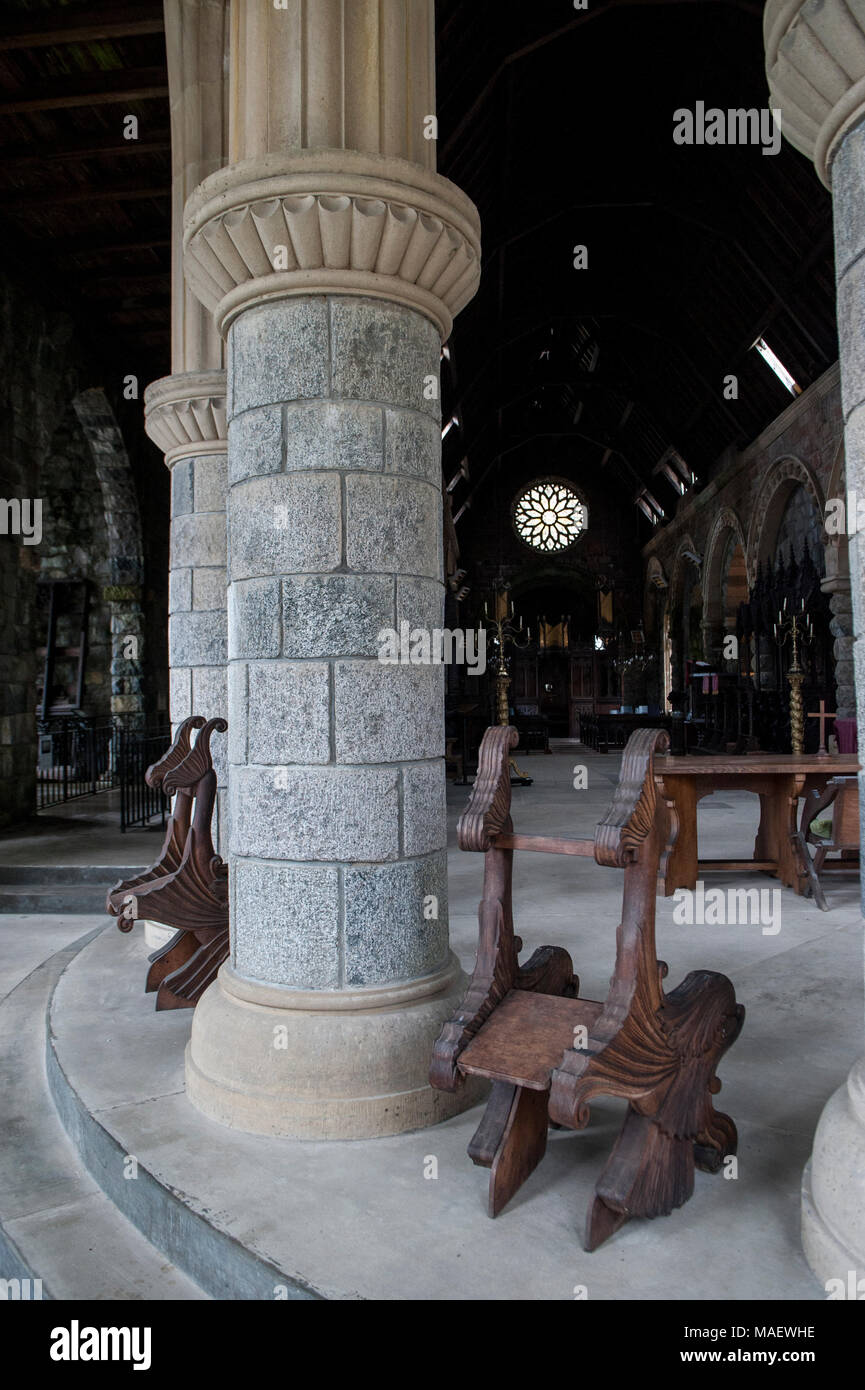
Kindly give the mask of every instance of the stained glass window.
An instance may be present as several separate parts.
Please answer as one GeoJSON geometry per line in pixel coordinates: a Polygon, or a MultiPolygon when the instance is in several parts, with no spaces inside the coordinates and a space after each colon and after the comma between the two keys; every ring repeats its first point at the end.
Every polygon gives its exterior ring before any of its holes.
{"type": "Polygon", "coordinates": [[[566,484],[551,479],[534,483],[523,491],[516,499],[513,511],[514,525],[521,538],[534,549],[548,553],[565,550],[578,538],[586,524],[586,508],[578,497],[566,484]]]}

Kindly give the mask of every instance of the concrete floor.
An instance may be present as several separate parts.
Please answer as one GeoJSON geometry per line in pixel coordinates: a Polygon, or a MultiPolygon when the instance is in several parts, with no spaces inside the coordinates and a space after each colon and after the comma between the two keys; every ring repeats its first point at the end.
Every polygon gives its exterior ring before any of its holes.
{"type": "Polygon", "coordinates": [[[36,815],[26,826],[0,832],[0,865],[147,865],[155,859],[161,847],[164,830],[156,819],[150,828],[132,828],[122,834],[120,830],[120,790],[111,790],[58,805],[36,815]]]}
{"type": "MultiPolygon", "coordinates": [[[[740,1134],[738,1179],[698,1174],[693,1199],[667,1219],[631,1223],[591,1257],[583,1253],[580,1236],[592,1189],[619,1127],[622,1104],[602,1099],[586,1132],[552,1132],[547,1157],[495,1223],[484,1214],[487,1177],[464,1153],[480,1113],[476,1110],[427,1131],[363,1143],[302,1144],[229,1132],[197,1115],[183,1095],[183,1050],[191,1022],[185,1012],[158,1014],[140,990],[147,954],[139,931],[126,938],[111,927],[83,950],[59,981],[53,1015],[57,1052],[71,1088],[106,1135],[222,1235],[327,1297],[403,1299],[571,1299],[581,1283],[591,1299],[820,1299],[826,1296],[807,1268],[799,1244],[799,1183],[821,1107],[862,1051],[862,926],[856,880],[831,880],[827,913],[783,890],[778,934],[764,935],[759,926],[686,926],[673,923],[674,900],[658,899],[658,948],[670,965],[669,988],[695,967],[728,973],[747,1012],[743,1034],[719,1066],[724,1088],[716,1104],[735,1118],[740,1134]],[[438,1158],[438,1180],[423,1179],[427,1157],[438,1158]]],[[[621,897],[621,874],[581,859],[524,854],[515,856],[515,922],[528,954],[544,941],[568,947],[588,997],[603,998],[611,972],[621,897]]],[[[561,746],[553,755],[519,758],[535,785],[513,790],[513,818],[519,832],[590,835],[612,797],[619,759],[561,746]],[[588,767],[588,789],[573,790],[574,765],[588,767]]],[[[5,990],[96,919],[9,918],[0,922],[5,990]]],[[[757,823],[757,798],[726,792],[701,803],[701,851],[714,856],[750,855],[757,823]]],[[[452,849],[449,897],[452,943],[468,970],[473,962],[483,858],[452,849]]],[[[706,886],[767,886],[774,882],[761,875],[712,875],[706,886]]],[[[469,789],[449,789],[450,840],[469,789]]],[[[153,857],[129,855],[127,836],[118,862],[153,857]]]]}

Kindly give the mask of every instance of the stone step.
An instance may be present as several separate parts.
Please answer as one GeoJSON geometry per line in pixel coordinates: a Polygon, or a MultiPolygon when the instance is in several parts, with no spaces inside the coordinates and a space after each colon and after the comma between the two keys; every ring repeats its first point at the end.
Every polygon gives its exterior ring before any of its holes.
{"type": "MultiPolygon", "coordinates": [[[[146,964],[146,945],[138,931],[123,937],[109,927],[69,948],[78,951],[62,978],[67,987],[62,1003],[49,1005],[45,1054],[48,1083],[58,1117],[77,1148],[78,1156],[111,1201],[162,1250],[164,1259],[184,1270],[211,1298],[236,1300],[315,1299],[323,1296],[298,1274],[289,1236],[289,1259],[279,1263],[265,1254],[281,1204],[268,1193],[266,1220],[248,1219],[244,1213],[230,1230],[221,1201],[200,1201],[187,1190],[201,1168],[233,1171],[238,1158],[231,1141],[232,1133],[203,1120],[183,1095],[183,1052],[191,1024],[191,1010],[154,1012],[153,997],[142,990],[146,964]],[[181,1106],[180,1126],[158,1124],[163,1139],[177,1138],[188,1172],[183,1182],[164,1182],[157,1163],[117,1128],[118,1113],[138,1108],[149,1090],[181,1106]],[[103,1024],[94,1015],[90,970],[108,969],[111,979],[98,986],[112,1002],[103,1024]],[[61,1019],[64,1044],[68,1039],[67,1025],[72,1018],[76,1041],[62,1056],[56,1029],[61,1019]],[[70,969],[80,961],[80,950],[102,946],[99,958],[88,957],[89,970],[70,969]],[[129,1155],[137,1156],[136,1180],[127,1180],[124,1169],[129,1155]],[[82,1085],[81,1064],[97,1086],[82,1085]],[[142,1050],[155,1070],[138,1066],[142,1050]],[[86,1018],[84,1031],[79,1030],[82,1011],[86,1018]],[[95,1060],[97,1076],[89,1071],[95,1060]]],[[[296,1182],[286,1169],[283,1145],[278,1138],[267,1145],[267,1162],[277,1164],[279,1192],[296,1182]]],[[[300,1205],[305,1216],[321,1194],[303,1192],[300,1205]]],[[[250,1182],[256,1165],[242,1159],[246,1180],[250,1182]]]]}
{"type": "Polygon", "coordinates": [[[8,865],[0,867],[0,913],[62,915],[104,913],[107,891],[118,882],[135,876],[142,871],[138,867],[87,865],[62,866],[56,865],[8,865]]]}
{"type": "Polygon", "coordinates": [[[208,1296],[201,1287],[167,1260],[111,1202],[86,1169],[57,1116],[44,1069],[46,1012],[56,982],[92,932],[39,965],[0,1004],[0,1092],[3,1096],[4,1140],[0,1150],[0,1278],[42,1280],[42,1298],[57,1300],[205,1300],[208,1296]]]}
{"type": "Polygon", "coordinates": [[[111,885],[83,884],[64,888],[47,885],[10,884],[0,884],[0,913],[52,915],[59,914],[90,914],[104,912],[107,889],[111,885]]]}
{"type": "Polygon", "coordinates": [[[32,885],[55,884],[63,885],[94,884],[111,886],[120,879],[127,879],[143,872],[143,868],[119,865],[79,864],[65,866],[54,864],[0,864],[0,884],[23,884],[32,885]]]}

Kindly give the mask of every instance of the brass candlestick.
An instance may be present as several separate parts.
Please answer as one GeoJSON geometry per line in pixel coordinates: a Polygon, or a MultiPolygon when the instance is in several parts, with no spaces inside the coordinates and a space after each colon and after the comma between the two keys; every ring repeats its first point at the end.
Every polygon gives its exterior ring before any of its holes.
{"type": "Polygon", "coordinates": [[[786,674],[790,689],[791,752],[800,756],[804,750],[804,709],[801,690],[806,675],[799,663],[799,642],[813,635],[810,620],[805,618],[803,598],[800,612],[786,616],[786,598],[783,609],[779,611],[774,630],[776,639],[782,649],[789,638],[791,645],[791,663],[786,674]]]}
{"type": "MultiPolygon", "coordinates": [[[[500,726],[509,726],[509,695],[510,677],[506,652],[508,647],[524,649],[530,644],[530,627],[522,634],[522,619],[516,622],[512,604],[505,590],[495,590],[494,595],[494,616],[490,617],[487,603],[484,604],[484,624],[491,636],[495,652],[496,709],[497,721],[500,726]]],[[[510,757],[509,762],[512,773],[516,780],[525,785],[531,785],[533,780],[520,770],[514,758],[510,757]]]]}

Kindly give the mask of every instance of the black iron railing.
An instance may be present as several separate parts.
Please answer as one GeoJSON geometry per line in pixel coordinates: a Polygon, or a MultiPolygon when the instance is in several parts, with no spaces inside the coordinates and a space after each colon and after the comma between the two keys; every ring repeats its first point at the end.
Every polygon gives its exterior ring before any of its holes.
{"type": "Polygon", "coordinates": [[[37,809],[42,809],[111,788],[117,784],[115,726],[110,722],[97,723],[75,718],[59,718],[38,724],[37,789],[37,809]]]}
{"type": "Polygon", "coordinates": [[[112,721],[95,722],[84,717],[62,716],[38,724],[37,809],[41,810],[103,791],[119,788],[121,830],[158,820],[165,826],[167,803],[161,792],[148,787],[144,777],[147,768],[161,757],[171,743],[171,732],[168,724],[143,730],[127,729],[112,721]]]}
{"type": "Polygon", "coordinates": [[[161,758],[171,743],[170,726],[143,732],[120,729],[117,733],[117,767],[121,798],[121,832],[135,826],[146,826],[158,818],[160,825],[165,827],[168,802],[160,790],[150,787],[145,780],[146,769],[161,758]]]}

